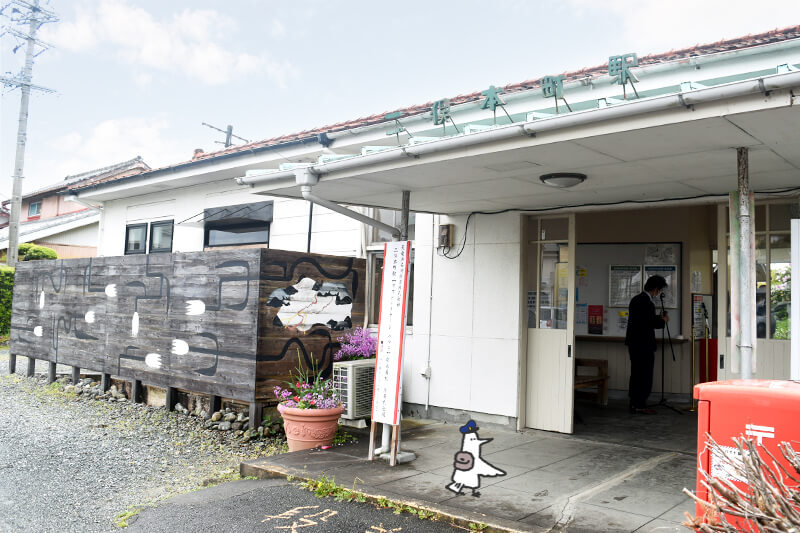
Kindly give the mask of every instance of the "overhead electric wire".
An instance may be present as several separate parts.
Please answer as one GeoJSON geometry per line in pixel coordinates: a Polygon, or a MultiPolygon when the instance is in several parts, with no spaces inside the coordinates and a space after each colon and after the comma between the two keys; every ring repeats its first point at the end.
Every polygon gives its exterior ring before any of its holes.
{"type": "MultiPolygon", "coordinates": [[[[469,223],[473,215],[494,215],[512,212],[522,212],[526,213],[555,211],[567,209],[576,209],[586,207],[604,207],[628,204],[647,204],[667,202],[693,200],[707,198],[721,198],[727,196],[727,194],[710,194],[706,194],[686,197],[666,198],[647,200],[628,200],[609,202],[601,202],[578,204],[563,205],[559,206],[542,208],[510,208],[494,211],[473,211],[468,214],[465,226],[464,235],[460,250],[453,256],[448,255],[451,247],[443,247],[443,251],[439,255],[447,259],[457,259],[462,253],[466,245],[467,235],[469,223]]],[[[774,195],[791,193],[800,191],[800,187],[789,187],[791,188],[763,191],[753,191],[755,195],[774,195]]]]}

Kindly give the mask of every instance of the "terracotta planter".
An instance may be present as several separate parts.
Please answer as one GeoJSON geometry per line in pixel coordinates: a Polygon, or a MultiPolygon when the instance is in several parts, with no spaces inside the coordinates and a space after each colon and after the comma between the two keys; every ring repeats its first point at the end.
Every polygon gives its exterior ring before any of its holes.
{"type": "Polygon", "coordinates": [[[327,409],[301,409],[285,407],[279,403],[278,409],[284,419],[284,427],[290,452],[313,448],[325,445],[331,445],[338,426],[338,421],[344,410],[343,407],[327,409]]]}

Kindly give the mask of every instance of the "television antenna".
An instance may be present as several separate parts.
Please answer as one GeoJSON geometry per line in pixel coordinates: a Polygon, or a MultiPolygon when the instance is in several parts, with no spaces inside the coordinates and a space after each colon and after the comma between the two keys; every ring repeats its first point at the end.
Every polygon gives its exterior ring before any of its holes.
{"type": "Polygon", "coordinates": [[[233,144],[232,142],[232,138],[238,139],[246,143],[252,142],[249,140],[233,134],[233,126],[229,124],[225,130],[204,122],[202,122],[202,125],[210,128],[225,134],[225,141],[216,141],[214,143],[223,144],[225,148],[229,147],[233,144]]]}

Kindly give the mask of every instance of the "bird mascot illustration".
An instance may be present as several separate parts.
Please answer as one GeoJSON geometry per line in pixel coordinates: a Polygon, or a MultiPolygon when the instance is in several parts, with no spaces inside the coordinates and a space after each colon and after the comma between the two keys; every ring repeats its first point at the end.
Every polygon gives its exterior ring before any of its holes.
{"type": "Polygon", "coordinates": [[[456,453],[454,459],[454,471],[452,477],[452,483],[445,487],[458,495],[462,495],[462,489],[466,487],[472,489],[472,496],[479,497],[480,477],[504,476],[506,472],[495,467],[481,458],[480,449],[482,445],[493,440],[492,438],[480,439],[477,433],[479,429],[473,420],[469,420],[465,425],[459,428],[463,436],[461,450],[456,453]]]}

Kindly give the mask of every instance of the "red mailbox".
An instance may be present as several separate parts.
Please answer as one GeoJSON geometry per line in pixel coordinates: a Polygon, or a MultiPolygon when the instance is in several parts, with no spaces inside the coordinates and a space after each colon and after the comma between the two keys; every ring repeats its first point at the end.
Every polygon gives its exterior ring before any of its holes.
{"type": "MultiPolygon", "coordinates": [[[[697,384],[694,388],[694,396],[698,401],[698,468],[710,473],[714,477],[731,481],[742,489],[746,484],[730,477],[725,470],[714,464],[714,459],[706,448],[706,434],[710,435],[718,445],[728,447],[731,453],[739,455],[732,438],[748,438],[764,445],[766,449],[792,471],[779,450],[778,443],[794,440],[795,449],[800,438],[800,383],[791,381],[765,380],[732,380],[697,384]]],[[[702,474],[697,472],[697,496],[708,502],[708,492],[701,486],[702,474]]],[[[701,515],[705,510],[698,504],[696,514],[701,515]]]]}

